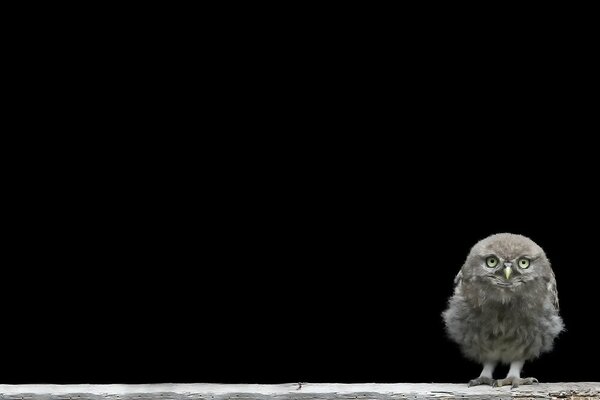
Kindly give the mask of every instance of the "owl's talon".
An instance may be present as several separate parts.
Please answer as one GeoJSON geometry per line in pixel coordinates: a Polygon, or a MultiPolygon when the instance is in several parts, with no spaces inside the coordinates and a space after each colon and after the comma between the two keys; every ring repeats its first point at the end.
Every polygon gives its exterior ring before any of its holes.
{"type": "Polygon", "coordinates": [[[485,377],[486,376],[481,376],[477,378],[469,381],[468,386],[469,387],[481,385],[485,384],[489,385],[493,385],[495,381],[491,378],[485,377]]]}
{"type": "Polygon", "coordinates": [[[508,378],[496,380],[492,386],[495,387],[501,387],[505,385],[511,384],[511,389],[515,389],[522,385],[526,385],[537,384],[540,382],[535,378],[526,378],[506,377],[508,378]]]}
{"type": "Polygon", "coordinates": [[[513,387],[515,388],[519,386],[520,385],[526,385],[539,384],[539,382],[536,378],[530,377],[532,378],[521,378],[517,380],[517,386],[515,387],[513,382],[513,387]]]}

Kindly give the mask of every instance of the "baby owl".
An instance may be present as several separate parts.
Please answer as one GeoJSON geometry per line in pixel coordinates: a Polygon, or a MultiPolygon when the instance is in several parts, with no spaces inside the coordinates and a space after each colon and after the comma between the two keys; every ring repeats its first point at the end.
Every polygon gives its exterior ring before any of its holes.
{"type": "Polygon", "coordinates": [[[520,374],[525,361],[530,360],[552,349],[554,339],[563,330],[563,323],[559,313],[559,305],[555,277],[549,261],[541,247],[525,236],[507,233],[493,234],[473,246],[455,280],[455,289],[443,314],[446,330],[450,338],[458,344],[466,357],[482,364],[483,369],[479,377],[470,381],[469,386],[485,384],[500,386],[511,384],[514,389],[521,384],[538,383],[536,378],[521,378],[520,374]],[[511,365],[507,377],[503,379],[493,380],[491,375],[498,362],[511,365]]]}

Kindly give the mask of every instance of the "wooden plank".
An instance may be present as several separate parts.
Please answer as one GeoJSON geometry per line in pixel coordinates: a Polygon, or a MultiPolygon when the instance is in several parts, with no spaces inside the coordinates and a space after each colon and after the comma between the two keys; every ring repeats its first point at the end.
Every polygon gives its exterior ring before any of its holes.
{"type": "Polygon", "coordinates": [[[380,384],[292,383],[271,385],[249,384],[155,384],[133,385],[0,385],[0,399],[39,400],[53,399],[66,400],[101,400],[108,399],[131,400],[152,399],[169,400],[191,399],[210,400],[262,400],[279,399],[283,400],[360,399],[373,399],[377,400],[392,399],[415,400],[425,399],[448,400],[456,399],[491,400],[517,399],[521,400],[536,399],[600,400],[600,382],[577,382],[575,383],[544,383],[512,389],[508,387],[494,388],[487,386],[468,387],[464,384],[418,384],[414,383],[380,384]]]}

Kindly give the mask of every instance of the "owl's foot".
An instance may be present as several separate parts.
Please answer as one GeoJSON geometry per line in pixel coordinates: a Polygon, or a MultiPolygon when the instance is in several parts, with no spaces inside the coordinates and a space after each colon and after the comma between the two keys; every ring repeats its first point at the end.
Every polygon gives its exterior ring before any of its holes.
{"type": "Polygon", "coordinates": [[[495,380],[489,377],[483,376],[481,376],[477,378],[469,381],[468,387],[476,386],[485,384],[486,385],[493,385],[495,382],[495,380]]]}
{"type": "Polygon", "coordinates": [[[500,387],[506,385],[511,384],[513,389],[517,388],[521,385],[525,385],[538,384],[538,380],[535,378],[522,378],[512,377],[508,377],[504,379],[499,379],[494,382],[492,386],[496,387],[500,387]]]}

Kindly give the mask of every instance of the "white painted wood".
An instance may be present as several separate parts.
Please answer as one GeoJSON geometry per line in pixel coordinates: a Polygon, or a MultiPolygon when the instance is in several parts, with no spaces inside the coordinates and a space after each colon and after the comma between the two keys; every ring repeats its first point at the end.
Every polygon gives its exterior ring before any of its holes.
{"type": "Polygon", "coordinates": [[[294,383],[271,385],[247,384],[156,384],[130,385],[0,385],[0,399],[159,399],[209,399],[213,400],[230,399],[242,400],[251,399],[440,399],[469,398],[478,399],[503,400],[509,397],[549,399],[600,399],[600,382],[579,382],[575,383],[542,383],[538,385],[524,386],[513,390],[509,387],[494,388],[487,386],[469,387],[465,384],[411,383],[383,384],[371,383],[352,384],[320,383],[294,383]]]}

